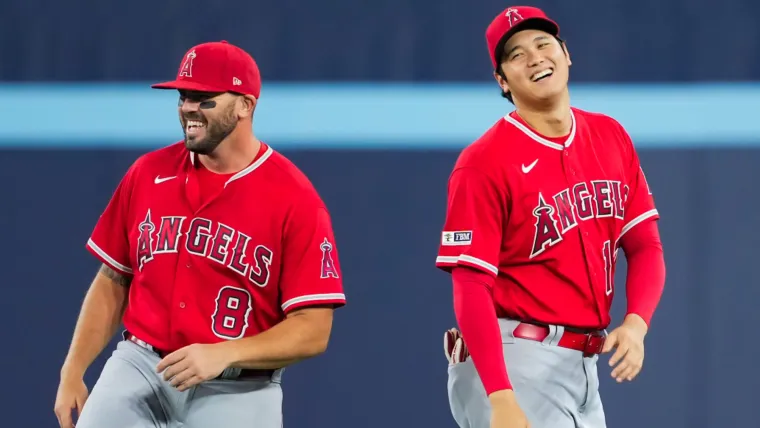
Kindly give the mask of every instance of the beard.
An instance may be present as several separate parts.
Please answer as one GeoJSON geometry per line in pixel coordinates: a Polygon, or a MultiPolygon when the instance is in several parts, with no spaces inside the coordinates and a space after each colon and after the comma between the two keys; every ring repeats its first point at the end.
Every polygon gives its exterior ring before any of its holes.
{"type": "Polygon", "coordinates": [[[234,106],[231,104],[218,120],[206,124],[204,136],[198,137],[187,137],[186,124],[187,120],[200,120],[197,118],[186,118],[182,120],[183,132],[185,136],[184,142],[186,149],[200,155],[208,155],[212,154],[222,141],[230,135],[234,130],[237,124],[237,120],[234,114],[234,106]]]}

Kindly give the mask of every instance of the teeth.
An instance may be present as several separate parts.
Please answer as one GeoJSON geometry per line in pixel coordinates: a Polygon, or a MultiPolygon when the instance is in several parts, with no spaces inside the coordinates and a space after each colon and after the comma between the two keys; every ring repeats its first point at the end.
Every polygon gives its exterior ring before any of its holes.
{"type": "Polygon", "coordinates": [[[532,78],[532,79],[534,82],[544,77],[548,76],[552,74],[552,70],[551,69],[547,69],[547,70],[542,71],[533,75],[532,78]]]}
{"type": "Polygon", "coordinates": [[[193,127],[202,127],[204,126],[202,122],[192,120],[194,121],[187,121],[187,126],[188,128],[193,127]]]}

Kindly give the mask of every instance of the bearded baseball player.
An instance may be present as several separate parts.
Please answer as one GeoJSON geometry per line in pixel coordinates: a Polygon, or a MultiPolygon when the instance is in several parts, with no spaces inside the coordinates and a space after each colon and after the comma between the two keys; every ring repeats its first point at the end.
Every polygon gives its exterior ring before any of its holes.
{"type": "Polygon", "coordinates": [[[665,284],[665,266],[657,222],[659,216],[631,139],[623,127],[611,117],[571,107],[568,88],[570,57],[566,44],[560,39],[558,25],[537,8],[517,6],[504,9],[487,28],[486,38],[496,80],[505,96],[516,109],[499,120],[477,140],[462,151],[449,178],[447,211],[436,266],[452,274],[454,306],[458,328],[447,331],[444,336],[449,374],[448,391],[453,417],[462,428],[602,428],[606,426],[597,370],[598,354],[610,352],[611,376],[619,382],[632,381],[641,370],[644,357],[644,339],[665,284]],[[624,250],[627,260],[627,313],[621,325],[607,334],[615,288],[613,282],[618,247],[624,250]]]}
{"type": "Polygon", "coordinates": [[[262,85],[256,61],[241,48],[223,41],[200,44],[190,49],[181,61],[176,80],[152,87],[179,90],[179,117],[185,140],[141,156],[127,171],[94,228],[86,248],[103,263],[84,300],[68,355],[62,367],[55,411],[61,427],[72,428],[72,410],[78,414],[77,428],[178,427],[279,428],[283,425],[281,375],[286,366],[324,353],[330,335],[334,309],[346,304],[329,211],[308,179],[293,163],[254,136],[251,123],[262,85]],[[89,396],[82,375],[104,349],[122,321],[126,330],[89,396]]]}

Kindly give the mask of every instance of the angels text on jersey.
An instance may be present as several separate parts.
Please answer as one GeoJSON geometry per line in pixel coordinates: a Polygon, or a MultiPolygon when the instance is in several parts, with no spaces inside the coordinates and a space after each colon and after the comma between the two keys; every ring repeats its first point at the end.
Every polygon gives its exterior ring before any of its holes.
{"type": "Polygon", "coordinates": [[[534,258],[556,244],[562,241],[563,235],[578,225],[579,221],[604,218],[613,218],[624,221],[625,204],[629,193],[629,187],[619,181],[607,180],[595,180],[588,182],[579,182],[570,188],[566,188],[555,194],[546,196],[539,192],[536,205],[532,213],[535,219],[534,239],[530,258],[534,258]]]}
{"type": "Polygon", "coordinates": [[[238,274],[247,278],[258,287],[265,287],[269,281],[273,251],[264,245],[251,244],[251,237],[224,224],[201,217],[196,217],[189,220],[184,216],[164,216],[158,219],[158,228],[152,217],[149,209],[145,218],[138,226],[139,232],[136,245],[138,270],[142,271],[145,265],[161,254],[177,253],[180,245],[184,245],[187,252],[194,255],[212,260],[227,267],[238,274]]]}
{"type": "MultiPolygon", "coordinates": [[[[178,252],[179,245],[183,245],[188,253],[209,259],[225,266],[240,275],[247,278],[254,284],[262,288],[267,285],[271,273],[270,268],[274,255],[273,251],[265,245],[252,243],[252,237],[225,224],[201,217],[196,217],[189,220],[184,216],[164,216],[159,219],[157,227],[148,209],[145,219],[138,226],[138,237],[136,246],[138,271],[142,271],[145,265],[153,260],[158,255],[178,252]]],[[[329,278],[340,278],[333,256],[333,245],[326,237],[319,245],[322,252],[320,277],[324,279],[329,278]]]]}

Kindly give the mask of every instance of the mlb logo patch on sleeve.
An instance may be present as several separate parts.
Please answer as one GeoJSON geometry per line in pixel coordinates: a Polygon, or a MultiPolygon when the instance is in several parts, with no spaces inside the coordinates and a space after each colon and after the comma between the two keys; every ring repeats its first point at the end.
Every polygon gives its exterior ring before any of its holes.
{"type": "Polygon", "coordinates": [[[445,246],[451,246],[470,245],[472,242],[472,231],[443,231],[442,234],[442,239],[441,244],[445,246]]]}

